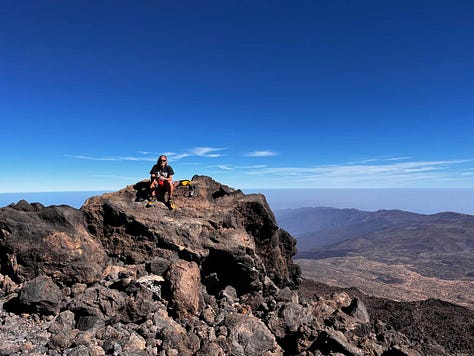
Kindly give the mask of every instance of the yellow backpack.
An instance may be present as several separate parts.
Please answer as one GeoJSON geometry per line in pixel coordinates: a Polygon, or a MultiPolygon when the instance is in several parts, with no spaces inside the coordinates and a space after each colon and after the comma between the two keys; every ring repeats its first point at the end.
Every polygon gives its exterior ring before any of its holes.
{"type": "Polygon", "coordinates": [[[190,186],[192,185],[192,181],[188,180],[180,180],[179,182],[179,186],[190,186]]]}
{"type": "Polygon", "coordinates": [[[191,197],[195,194],[194,193],[195,187],[193,185],[191,180],[180,180],[178,186],[187,186],[189,187],[189,191],[188,196],[191,197]]]}

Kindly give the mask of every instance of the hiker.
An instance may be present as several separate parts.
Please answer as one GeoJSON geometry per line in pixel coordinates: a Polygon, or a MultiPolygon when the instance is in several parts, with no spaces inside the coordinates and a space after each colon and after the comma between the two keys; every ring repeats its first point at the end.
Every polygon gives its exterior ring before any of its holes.
{"type": "Polygon", "coordinates": [[[156,164],[152,168],[150,171],[150,188],[151,196],[150,201],[156,201],[156,191],[159,190],[164,189],[169,192],[168,204],[172,206],[172,196],[174,189],[174,185],[172,181],[172,178],[174,174],[173,168],[167,164],[168,159],[165,155],[161,155],[158,159],[156,164]]]}

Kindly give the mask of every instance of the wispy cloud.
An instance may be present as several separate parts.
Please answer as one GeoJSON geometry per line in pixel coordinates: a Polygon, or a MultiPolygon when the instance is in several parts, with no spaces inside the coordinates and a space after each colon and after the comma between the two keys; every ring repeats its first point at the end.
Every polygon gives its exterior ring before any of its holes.
{"type": "Polygon", "coordinates": [[[375,187],[429,186],[437,183],[454,181],[470,174],[462,174],[464,165],[474,162],[474,160],[455,160],[421,161],[399,162],[399,160],[387,160],[383,163],[375,164],[352,164],[330,165],[303,167],[267,167],[259,169],[243,170],[239,173],[254,176],[257,181],[259,176],[264,176],[266,182],[273,180],[285,180],[296,185],[300,184],[325,187],[375,187]]]}
{"type": "MultiPolygon", "coordinates": [[[[65,155],[65,157],[84,160],[105,161],[156,161],[158,154],[153,152],[143,151],[144,152],[139,152],[140,156],[103,156],[73,155],[65,155]]],[[[214,158],[223,156],[224,155],[218,152],[225,150],[225,148],[201,147],[197,147],[183,153],[167,152],[161,153],[173,160],[178,160],[183,158],[195,156],[202,157],[214,158]]]]}
{"type": "Polygon", "coordinates": [[[399,161],[412,159],[414,157],[406,156],[397,157],[387,156],[383,156],[381,157],[377,157],[354,161],[347,163],[350,164],[362,164],[367,163],[382,162],[399,161]]]}
{"type": "Polygon", "coordinates": [[[450,166],[463,163],[473,162],[474,160],[447,160],[443,161],[418,161],[388,164],[356,165],[352,164],[334,165],[329,165],[309,167],[284,167],[266,168],[259,171],[261,173],[278,173],[301,174],[306,174],[310,173],[315,174],[328,174],[332,175],[349,174],[353,175],[382,174],[405,173],[420,171],[429,171],[446,169],[450,166]]]}
{"type": "Polygon", "coordinates": [[[223,154],[217,152],[221,151],[226,150],[226,148],[222,148],[202,147],[197,147],[190,150],[190,151],[179,154],[170,154],[170,157],[176,160],[192,156],[215,158],[223,156],[223,154]]]}
{"type": "Polygon", "coordinates": [[[261,150],[259,151],[254,151],[246,153],[245,156],[250,157],[269,157],[278,155],[278,153],[268,150],[261,150]]]}
{"type": "MultiPolygon", "coordinates": [[[[289,186],[293,187],[354,188],[425,187],[444,186],[442,187],[474,186],[474,159],[426,160],[416,160],[411,157],[399,155],[369,158],[364,160],[338,164],[297,166],[273,166],[266,163],[256,165],[248,164],[255,161],[240,158],[237,162],[219,160],[217,164],[204,166],[200,160],[184,160],[180,163],[181,167],[187,166],[193,173],[207,174],[219,179],[238,180],[240,185],[243,180],[246,184],[279,187],[289,186]]],[[[75,159],[103,161],[138,161],[155,162],[158,154],[150,152],[142,152],[135,155],[111,156],[68,155],[67,157],[75,159]]],[[[216,147],[196,147],[181,153],[171,152],[166,153],[172,162],[188,157],[206,157],[210,158],[225,157],[223,151],[228,148],[216,147]]],[[[244,155],[248,157],[269,157],[277,154],[271,151],[255,151],[244,155]]]]}
{"type": "Polygon", "coordinates": [[[216,167],[222,170],[233,171],[236,169],[234,168],[229,165],[219,165],[216,167]]]}
{"type": "Polygon", "coordinates": [[[250,165],[240,166],[236,166],[237,169],[259,169],[266,168],[269,166],[262,164],[260,165],[250,165]]]}

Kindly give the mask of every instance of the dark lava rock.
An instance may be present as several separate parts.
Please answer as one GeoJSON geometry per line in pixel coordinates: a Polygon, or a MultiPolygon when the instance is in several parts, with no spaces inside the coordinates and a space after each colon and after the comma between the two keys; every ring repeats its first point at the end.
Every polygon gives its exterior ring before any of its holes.
{"type": "Polygon", "coordinates": [[[21,200],[17,205],[13,204],[0,209],[0,263],[1,273],[8,275],[16,282],[23,282],[41,275],[46,275],[61,283],[72,284],[76,282],[89,283],[98,280],[106,259],[105,253],[99,241],[87,231],[82,212],[67,206],[58,206],[44,207],[39,204],[29,204],[21,200]]]}
{"type": "Polygon", "coordinates": [[[25,283],[19,294],[18,301],[18,307],[21,309],[46,315],[57,314],[59,311],[59,307],[62,297],[61,289],[47,276],[41,276],[35,278],[32,280],[25,283]]]}
{"type": "Polygon", "coordinates": [[[147,180],[115,192],[90,198],[80,210],[65,206],[44,206],[23,201],[0,209],[0,354],[99,355],[313,355],[447,355],[459,353],[472,354],[472,324],[461,324],[469,329],[456,338],[455,323],[442,311],[450,308],[430,301],[416,305],[386,303],[375,307],[373,300],[341,290],[322,293],[301,283],[300,270],[292,258],[296,252],[296,240],[278,226],[264,196],[259,194],[246,194],[202,176],[194,176],[192,182],[195,194],[190,196],[188,187],[177,187],[175,193],[176,209],[171,211],[161,201],[150,208],[146,208],[147,180]],[[439,327],[430,333],[424,332],[427,322],[438,323],[439,327]]]}

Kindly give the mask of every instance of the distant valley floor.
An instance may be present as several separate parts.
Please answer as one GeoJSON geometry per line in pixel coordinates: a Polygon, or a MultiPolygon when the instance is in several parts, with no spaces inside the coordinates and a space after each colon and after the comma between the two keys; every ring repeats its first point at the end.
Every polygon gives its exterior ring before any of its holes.
{"type": "Polygon", "coordinates": [[[409,269],[405,264],[388,264],[370,260],[365,257],[350,257],[346,256],[322,259],[295,259],[296,263],[301,267],[304,278],[327,284],[331,286],[347,288],[355,287],[367,294],[399,301],[417,301],[432,298],[436,298],[470,308],[474,311],[474,280],[449,280],[423,276],[409,269]]]}

